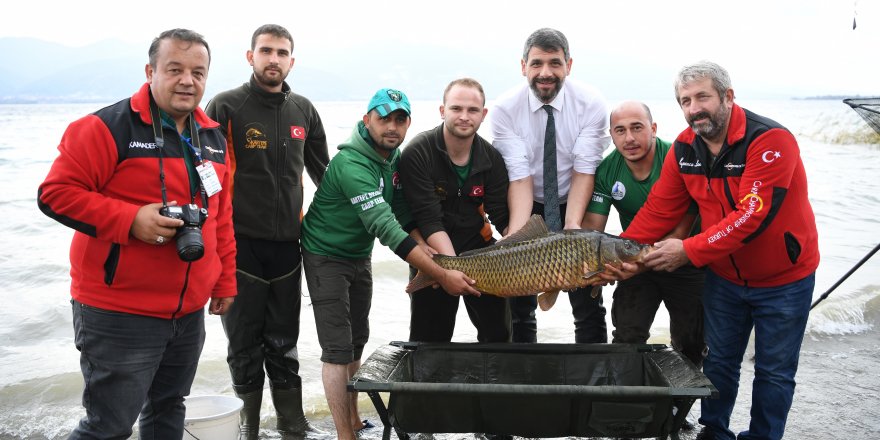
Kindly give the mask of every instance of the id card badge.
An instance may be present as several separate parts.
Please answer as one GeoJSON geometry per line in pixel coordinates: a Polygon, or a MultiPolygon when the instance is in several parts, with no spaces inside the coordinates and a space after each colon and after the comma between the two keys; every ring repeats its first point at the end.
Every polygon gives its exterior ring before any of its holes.
{"type": "Polygon", "coordinates": [[[199,175],[204,189],[208,197],[210,197],[218,193],[222,188],[214,168],[210,161],[204,161],[196,167],[197,171],[199,175]]]}

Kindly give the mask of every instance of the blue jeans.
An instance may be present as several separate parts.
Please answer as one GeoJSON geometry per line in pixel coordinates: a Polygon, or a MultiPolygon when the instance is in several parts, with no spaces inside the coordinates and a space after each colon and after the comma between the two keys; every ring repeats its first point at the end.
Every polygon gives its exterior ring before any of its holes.
{"type": "Polygon", "coordinates": [[[202,310],[171,320],[104,310],[72,301],[76,348],[81,352],[80,362],[84,381],[82,402],[87,414],[68,438],[73,439],[127,439],[131,435],[133,426],[139,415],[139,440],[182,439],[185,414],[184,397],[189,394],[205,339],[204,314],[202,310]]]}
{"type": "Polygon", "coordinates": [[[737,439],[782,439],[787,417],[793,398],[798,360],[815,284],[815,273],[799,281],[780,286],[760,288],[736,285],[707,270],[703,300],[705,317],[705,335],[709,351],[703,365],[704,374],[719,391],[719,399],[702,399],[700,423],[709,428],[717,439],[734,439],[734,433],[729,428],[730,417],[737,397],[742,360],[753,328],[755,332],[755,371],[752,393],[751,419],[749,429],[738,434],[737,439]]]}

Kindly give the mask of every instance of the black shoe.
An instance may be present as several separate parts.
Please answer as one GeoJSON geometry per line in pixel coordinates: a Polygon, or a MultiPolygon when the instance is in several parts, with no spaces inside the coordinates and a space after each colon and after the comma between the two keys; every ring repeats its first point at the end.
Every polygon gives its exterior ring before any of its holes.
{"type": "Polygon", "coordinates": [[[702,428],[695,438],[695,440],[714,440],[715,436],[713,432],[709,427],[703,426],[702,428]]]}

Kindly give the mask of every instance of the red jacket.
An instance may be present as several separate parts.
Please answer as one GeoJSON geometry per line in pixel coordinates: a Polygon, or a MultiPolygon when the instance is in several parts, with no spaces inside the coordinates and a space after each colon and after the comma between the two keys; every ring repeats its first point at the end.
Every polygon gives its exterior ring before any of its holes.
{"type": "MultiPolygon", "coordinates": [[[[72,297],[83,304],[114,311],[165,318],[177,317],[202,309],[211,297],[227,297],[236,295],[235,244],[232,225],[228,175],[226,165],[225,140],[216,123],[207,117],[200,108],[194,112],[204,159],[211,161],[224,189],[208,199],[208,217],[202,228],[205,255],[191,265],[178,257],[174,241],[161,247],[132,238],[129,232],[138,209],[144,205],[161,202],[158,155],[149,107],[150,86],[146,83],[135,95],[71,123],[58,146],[59,154],[39,189],[38,204],[43,213],[76,230],[70,248],[72,297]]],[[[183,205],[193,200],[179,135],[172,129],[164,128],[165,145],[162,151],[167,197],[183,205]]],[[[196,194],[194,203],[202,206],[202,198],[196,194]]]]}
{"type": "Polygon", "coordinates": [[[699,205],[702,227],[701,233],[683,241],[684,249],[691,262],[698,266],[706,265],[718,275],[736,284],[758,287],[778,286],[802,279],[815,271],[819,263],[818,237],[814,215],[808,197],[806,176],[796,140],[792,134],[776,122],[733,105],[726,141],[713,165],[706,143],[689,128],[680,134],[674,145],[674,154],[667,154],[659,181],[651,189],[647,202],[622,236],[644,243],[653,243],[677,224],[692,199],[699,205]]]}

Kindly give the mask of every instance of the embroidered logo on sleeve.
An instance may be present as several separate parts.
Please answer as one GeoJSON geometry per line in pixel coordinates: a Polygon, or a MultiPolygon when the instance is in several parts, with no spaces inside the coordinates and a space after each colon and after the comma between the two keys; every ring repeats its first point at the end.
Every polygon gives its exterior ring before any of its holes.
{"type": "Polygon", "coordinates": [[[612,187],[611,195],[614,200],[621,200],[625,197],[626,193],[626,189],[624,184],[620,181],[616,181],[612,187]]]}
{"type": "Polygon", "coordinates": [[[779,151],[773,151],[767,150],[769,151],[765,151],[762,155],[762,160],[766,163],[771,163],[776,160],[776,159],[781,157],[781,155],[779,151]]]}

